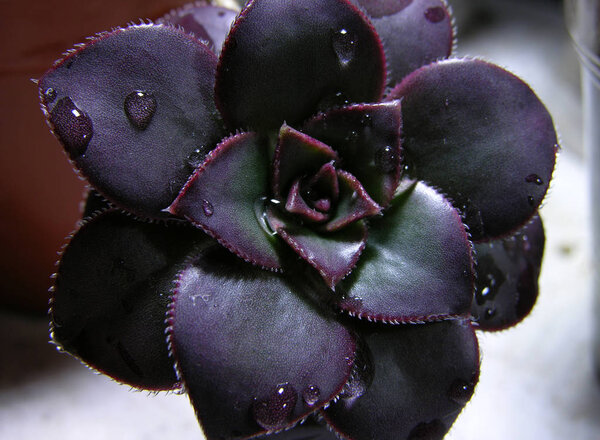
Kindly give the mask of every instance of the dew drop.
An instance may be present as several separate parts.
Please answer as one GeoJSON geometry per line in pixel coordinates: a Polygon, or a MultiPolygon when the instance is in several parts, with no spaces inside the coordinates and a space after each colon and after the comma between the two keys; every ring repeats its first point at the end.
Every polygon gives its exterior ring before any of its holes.
{"type": "Polygon", "coordinates": [[[332,39],[332,43],[334,51],[342,68],[347,67],[352,61],[355,55],[356,49],[357,44],[352,35],[345,29],[341,29],[340,31],[334,33],[332,39]]]}
{"type": "Polygon", "coordinates": [[[203,200],[202,202],[202,206],[203,212],[206,217],[209,217],[213,215],[214,213],[214,208],[212,204],[207,200],[203,200]]]}
{"type": "Polygon", "coordinates": [[[475,385],[475,381],[467,381],[460,379],[455,379],[450,386],[447,391],[447,396],[452,400],[461,405],[465,405],[470,399],[473,393],[475,385]]]}
{"type": "Polygon", "coordinates": [[[351,130],[345,137],[345,142],[350,143],[356,143],[360,137],[358,132],[354,130],[351,130]]]}
{"type": "Polygon", "coordinates": [[[428,422],[424,422],[420,423],[413,428],[409,434],[406,440],[441,440],[444,436],[446,432],[446,428],[443,423],[440,419],[435,419],[428,422]]]}
{"type": "Polygon", "coordinates": [[[200,148],[196,148],[189,154],[185,161],[186,164],[192,172],[194,170],[204,161],[205,156],[204,151],[204,149],[200,148]]]}
{"type": "Polygon", "coordinates": [[[314,385],[310,385],[304,390],[302,395],[303,399],[306,404],[306,405],[311,407],[315,405],[318,401],[320,397],[320,389],[314,385]]]}
{"type": "Polygon", "coordinates": [[[64,97],[57,102],[50,114],[50,121],[54,128],[54,132],[63,144],[70,156],[77,157],[84,155],[91,139],[93,135],[93,125],[90,117],[77,107],[69,97],[64,97]]]}
{"type": "Polygon", "coordinates": [[[383,173],[387,174],[391,173],[397,169],[397,157],[396,152],[392,146],[387,146],[378,148],[375,154],[375,164],[378,169],[383,173]]]}
{"type": "Polygon", "coordinates": [[[149,124],[156,110],[157,104],[155,97],[151,93],[137,90],[131,93],[125,98],[124,105],[124,109],[127,117],[131,123],[135,127],[139,130],[145,130],[149,124]]]}
{"type": "Polygon", "coordinates": [[[496,314],[496,309],[494,308],[489,308],[485,310],[484,317],[487,320],[494,318],[496,314]]]}
{"type": "Polygon", "coordinates": [[[328,94],[320,101],[317,107],[320,111],[324,111],[328,110],[332,108],[341,107],[349,104],[351,102],[343,92],[339,91],[334,93],[328,94]]]}
{"type": "Polygon", "coordinates": [[[47,104],[51,103],[56,99],[57,95],[57,94],[56,90],[50,87],[51,88],[47,88],[44,92],[44,97],[46,105],[47,104]]]}
{"type": "Polygon", "coordinates": [[[537,174],[529,174],[525,179],[526,182],[530,183],[534,183],[538,185],[543,185],[544,182],[543,181],[537,174]]]}
{"type": "Polygon", "coordinates": [[[255,420],[261,427],[267,430],[271,430],[282,429],[287,425],[288,421],[294,410],[298,398],[298,394],[294,387],[288,383],[284,383],[277,386],[274,392],[268,397],[264,399],[255,399],[252,406],[252,413],[255,420]]]}
{"type": "Polygon", "coordinates": [[[433,23],[438,23],[442,21],[443,21],[446,16],[444,9],[445,8],[439,7],[431,7],[426,10],[424,14],[426,19],[430,22],[433,23]]]}
{"type": "Polygon", "coordinates": [[[270,200],[266,197],[261,197],[254,202],[254,210],[255,216],[258,222],[261,227],[268,235],[273,236],[277,235],[277,232],[272,229],[268,221],[267,217],[266,208],[268,204],[279,204],[279,201],[274,200],[270,200]]]}
{"type": "Polygon", "coordinates": [[[522,243],[522,247],[525,252],[527,252],[531,250],[531,246],[532,247],[527,235],[523,235],[521,238],[522,243]]]}
{"type": "Polygon", "coordinates": [[[340,397],[348,401],[352,401],[355,400],[367,392],[373,381],[374,375],[374,367],[371,353],[365,342],[360,339],[358,339],[354,362],[350,377],[340,393],[340,397]]]}
{"type": "Polygon", "coordinates": [[[360,124],[365,127],[373,125],[372,124],[372,117],[370,113],[365,113],[361,116],[360,120],[360,124]]]}

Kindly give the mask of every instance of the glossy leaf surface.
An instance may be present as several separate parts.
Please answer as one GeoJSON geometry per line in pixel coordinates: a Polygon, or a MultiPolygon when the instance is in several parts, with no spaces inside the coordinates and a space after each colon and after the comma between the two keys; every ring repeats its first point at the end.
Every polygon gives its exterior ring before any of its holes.
{"type": "Polygon", "coordinates": [[[472,394],[479,375],[479,351],[475,334],[468,321],[451,321],[407,326],[393,326],[371,325],[358,329],[371,355],[373,375],[364,393],[358,398],[343,398],[323,412],[328,423],[345,438],[352,440],[373,439],[384,440],[411,439],[442,439],[472,394]]]}
{"type": "Polygon", "coordinates": [[[533,216],[545,195],[553,172],[558,140],[549,113],[530,88],[518,78],[497,66],[483,61],[466,59],[441,62],[420,69],[409,76],[391,92],[390,98],[402,98],[405,141],[404,150],[410,175],[436,187],[454,201],[457,208],[462,210],[474,240],[490,239],[508,234],[522,225],[533,216]]]}
{"type": "Polygon", "coordinates": [[[159,22],[170,24],[174,26],[180,26],[187,32],[192,34],[208,44],[216,54],[220,53],[223,44],[232,24],[238,12],[224,7],[211,5],[203,1],[196,2],[188,4],[171,12],[160,19],[159,22]]]}
{"type": "Polygon", "coordinates": [[[353,2],[365,9],[378,33],[384,46],[388,65],[388,85],[393,86],[398,83],[407,75],[420,67],[450,56],[453,47],[454,35],[451,15],[444,0],[353,0],[353,2]]]}
{"type": "Polygon", "coordinates": [[[302,224],[280,212],[276,207],[272,207],[267,210],[267,218],[270,225],[285,242],[302,258],[317,270],[323,278],[328,286],[333,289],[355,266],[365,246],[367,239],[367,228],[363,221],[357,221],[335,232],[322,231],[302,224]]]}
{"type": "Polygon", "coordinates": [[[273,269],[280,268],[276,239],[265,230],[266,226],[261,223],[264,208],[263,204],[265,196],[269,193],[268,176],[270,165],[268,160],[265,146],[256,133],[242,133],[226,139],[213,150],[188,181],[175,201],[169,208],[170,213],[185,218],[208,233],[241,258],[254,264],[273,269]]]}
{"type": "Polygon", "coordinates": [[[219,62],[216,85],[217,104],[230,128],[278,129],[284,121],[292,125],[300,123],[317,112],[322,103],[341,95],[350,102],[377,102],[381,97],[385,81],[385,59],[377,33],[354,5],[345,0],[296,0],[283,2],[279,0],[253,0],[247,4],[236,21],[225,43],[219,62]]]}
{"type": "Polygon", "coordinates": [[[529,314],[536,301],[538,293],[538,283],[543,255],[545,239],[543,226],[540,218],[537,214],[532,221],[511,236],[503,239],[474,245],[477,258],[476,271],[477,275],[475,300],[472,305],[472,314],[480,329],[489,330],[500,330],[516,324],[529,314]]]}
{"type": "Polygon", "coordinates": [[[349,277],[340,284],[339,292],[342,296],[338,305],[352,315],[381,321],[406,322],[433,320],[446,316],[463,314],[469,311],[473,295],[473,281],[471,249],[461,218],[449,202],[431,188],[422,183],[404,183],[399,193],[380,219],[370,221],[369,238],[358,265],[349,277]]]}
{"type": "Polygon", "coordinates": [[[358,178],[373,200],[384,207],[389,203],[398,185],[401,173],[402,150],[401,149],[402,121],[400,101],[378,104],[363,104],[334,109],[313,117],[304,124],[303,131],[328,145],[336,151],[340,158],[339,168],[349,172],[358,178]]]}
{"type": "Polygon", "coordinates": [[[320,309],[308,299],[306,278],[299,274],[298,279],[286,280],[281,275],[261,270],[241,261],[216,244],[204,252],[180,274],[170,318],[172,325],[170,337],[182,377],[201,424],[208,438],[241,438],[265,432],[286,428],[325,404],[340,392],[350,373],[354,354],[354,338],[328,312],[320,309]],[[305,399],[305,390],[319,389],[317,398],[305,399]]]}
{"type": "Polygon", "coordinates": [[[69,243],[60,261],[51,311],[54,341],[87,364],[118,380],[134,387],[154,390],[171,389],[176,383],[173,359],[169,358],[164,330],[168,300],[177,271],[177,264],[181,263],[192,249],[208,239],[203,233],[192,228],[143,223],[117,211],[109,211],[84,224],[69,243]]]}
{"type": "Polygon", "coordinates": [[[206,46],[182,31],[163,26],[140,25],[102,34],[66,56],[39,80],[40,94],[49,123],[75,165],[107,199],[144,217],[165,217],[161,210],[171,203],[191,172],[188,159],[197,149],[202,156],[212,149],[223,135],[222,123],[214,105],[214,80],[217,58],[206,46]],[[47,99],[49,89],[53,89],[52,100],[47,99]]]}

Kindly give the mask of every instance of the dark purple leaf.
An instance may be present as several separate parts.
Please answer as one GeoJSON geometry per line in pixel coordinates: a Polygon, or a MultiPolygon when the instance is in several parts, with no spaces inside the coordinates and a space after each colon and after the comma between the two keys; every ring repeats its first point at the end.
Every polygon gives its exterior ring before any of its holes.
{"type": "Polygon", "coordinates": [[[367,238],[367,229],[363,221],[355,221],[344,228],[333,232],[320,231],[313,227],[305,226],[281,212],[275,207],[270,207],[267,211],[267,218],[270,225],[277,234],[301,257],[317,270],[330,288],[334,289],[337,283],[352,271],[364,248],[367,238]]]}
{"type": "Polygon", "coordinates": [[[393,86],[400,82],[405,76],[420,67],[450,56],[454,41],[454,34],[451,16],[444,0],[351,0],[356,4],[364,8],[370,18],[382,41],[385,50],[388,69],[388,85],[393,86]]]}
{"type": "Polygon", "coordinates": [[[349,331],[308,299],[310,287],[300,273],[297,278],[285,279],[278,274],[261,270],[239,260],[218,245],[206,249],[191,265],[181,272],[171,311],[170,339],[178,362],[178,367],[200,422],[208,438],[242,438],[289,427],[327,403],[339,393],[349,376],[354,356],[355,342],[349,331]]]}
{"type": "Polygon", "coordinates": [[[326,163],[338,159],[336,152],[326,145],[319,141],[284,124],[280,130],[278,142],[274,155],[273,168],[273,194],[277,197],[286,198],[289,190],[294,181],[301,177],[314,175],[326,163]]]}
{"type": "Polygon", "coordinates": [[[379,440],[416,439],[434,439],[441,440],[471,396],[479,375],[479,352],[476,336],[468,321],[449,321],[409,326],[393,326],[377,325],[363,326],[360,331],[370,355],[372,376],[362,395],[343,398],[323,412],[327,422],[347,440],[375,439],[379,440]]]}
{"type": "Polygon", "coordinates": [[[399,13],[413,3],[413,0],[352,0],[353,3],[364,9],[371,18],[380,18],[393,15],[399,13]]]}
{"type": "Polygon", "coordinates": [[[510,237],[485,243],[475,244],[475,254],[477,259],[476,270],[477,275],[475,300],[472,305],[472,314],[480,328],[484,330],[501,330],[516,324],[529,314],[535,303],[538,293],[538,280],[543,256],[545,239],[543,226],[540,218],[537,214],[531,222],[510,237]]]}
{"type": "Polygon", "coordinates": [[[371,25],[357,8],[346,0],[253,0],[243,9],[225,43],[219,62],[216,84],[217,105],[230,128],[278,129],[284,121],[292,125],[298,124],[316,112],[322,105],[329,106],[328,101],[341,99],[351,102],[375,102],[380,100],[385,83],[385,59],[379,38],[371,25]]]}
{"type": "Polygon", "coordinates": [[[278,433],[257,437],[257,438],[265,440],[339,440],[339,438],[326,426],[324,422],[315,420],[315,417],[310,416],[304,423],[300,424],[289,430],[278,433]]]}
{"type": "Polygon", "coordinates": [[[404,183],[401,187],[402,192],[396,197],[381,219],[372,219],[369,225],[369,240],[357,266],[349,277],[341,283],[338,292],[342,295],[338,306],[352,315],[378,321],[393,322],[414,322],[431,320],[469,313],[473,296],[473,280],[471,247],[459,214],[441,195],[423,183],[404,183]]]}
{"type": "Polygon", "coordinates": [[[116,204],[144,217],[165,217],[161,210],[171,203],[191,172],[188,160],[192,154],[206,154],[223,135],[222,123],[214,104],[214,78],[217,60],[215,55],[203,44],[180,30],[163,26],[140,25],[102,34],[66,56],[38,81],[43,105],[49,124],[76,166],[105,197],[116,204]],[[53,90],[54,100],[44,99],[49,89],[53,90]]]}
{"type": "Polygon", "coordinates": [[[226,139],[211,152],[189,180],[177,198],[168,209],[170,213],[185,218],[208,233],[241,258],[252,263],[266,268],[277,269],[280,265],[277,249],[277,242],[264,223],[263,216],[265,197],[269,192],[268,178],[269,162],[265,146],[256,133],[247,132],[236,135],[226,139]]]}
{"type": "Polygon", "coordinates": [[[285,210],[290,213],[295,215],[303,221],[312,222],[323,222],[328,218],[328,214],[309,206],[302,194],[301,181],[299,178],[292,186],[288,195],[285,206],[285,210]]]}
{"type": "Polygon", "coordinates": [[[164,331],[168,300],[178,267],[194,247],[209,239],[204,234],[192,228],[143,223],[114,210],[100,215],[82,226],[69,243],[62,257],[58,271],[51,311],[54,342],[87,364],[118,380],[134,387],[154,390],[173,389],[177,384],[173,362],[169,357],[164,331]]]}
{"type": "Polygon", "coordinates": [[[343,169],[356,176],[374,201],[383,206],[388,204],[397,188],[401,172],[401,137],[402,123],[400,101],[377,104],[364,104],[335,109],[318,115],[304,124],[303,131],[332,147],[340,156],[339,168],[343,169]]]}
{"type": "Polygon", "coordinates": [[[420,69],[406,78],[391,92],[390,99],[401,98],[404,124],[404,151],[411,176],[437,187],[454,201],[456,207],[462,210],[474,240],[490,239],[511,233],[534,215],[547,190],[554,169],[557,141],[552,120],[546,109],[533,92],[524,82],[499,67],[480,60],[446,60],[420,69]]]}
{"type": "Polygon", "coordinates": [[[324,226],[324,230],[328,232],[332,232],[340,230],[352,223],[367,217],[371,217],[381,213],[381,207],[371,199],[362,186],[354,176],[344,171],[337,172],[340,191],[338,200],[335,207],[335,213],[324,226]]]}
{"type": "Polygon", "coordinates": [[[205,42],[212,48],[215,53],[219,54],[222,46],[233,22],[238,12],[224,7],[211,5],[204,1],[197,2],[185,5],[173,11],[161,18],[158,22],[182,27],[185,31],[194,35],[198,38],[205,42]]]}

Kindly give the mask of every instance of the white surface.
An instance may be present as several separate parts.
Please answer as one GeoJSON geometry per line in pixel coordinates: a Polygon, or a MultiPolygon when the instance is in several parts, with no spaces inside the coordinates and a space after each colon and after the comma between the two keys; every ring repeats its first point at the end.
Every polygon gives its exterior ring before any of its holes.
{"type": "MultiPolygon", "coordinates": [[[[600,438],[600,389],[592,374],[591,359],[592,308],[591,304],[590,229],[585,167],[580,157],[572,152],[580,150],[580,114],[576,83],[577,65],[561,27],[560,17],[545,12],[529,21],[519,20],[509,28],[503,25],[489,28],[476,39],[459,45],[459,54],[477,54],[508,68],[530,82],[551,110],[562,133],[563,143],[567,148],[560,157],[551,192],[542,212],[547,234],[546,254],[540,283],[541,295],[531,316],[517,327],[498,334],[479,334],[482,354],[482,373],[475,395],[450,432],[451,440],[572,440],[596,440],[600,438]]],[[[101,439],[203,439],[186,396],[163,394],[149,397],[147,393],[132,392],[102,376],[95,375],[67,356],[60,356],[47,342],[47,323],[0,313],[0,342],[4,350],[0,367],[0,439],[90,440],[101,439]]]]}

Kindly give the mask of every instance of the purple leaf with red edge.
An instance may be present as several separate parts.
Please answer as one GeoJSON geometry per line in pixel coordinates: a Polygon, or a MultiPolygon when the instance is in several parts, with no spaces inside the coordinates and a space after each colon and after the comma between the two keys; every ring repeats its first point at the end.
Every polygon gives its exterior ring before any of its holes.
{"type": "Polygon", "coordinates": [[[334,289],[337,283],[350,273],[356,264],[365,246],[367,235],[367,228],[363,221],[356,221],[341,229],[331,232],[322,231],[303,225],[296,220],[279,211],[276,207],[270,207],[267,211],[267,218],[270,225],[273,229],[293,250],[318,271],[329,287],[334,289]]]}
{"type": "Polygon", "coordinates": [[[235,22],[222,50],[217,72],[216,89],[217,105],[230,128],[278,129],[284,121],[294,126],[317,112],[322,102],[338,95],[351,102],[375,102],[380,100],[385,83],[385,59],[379,38],[372,26],[359,10],[346,0],[295,0],[291,2],[276,0],[253,0],[247,4],[235,22]]]}
{"type": "Polygon", "coordinates": [[[438,188],[452,199],[465,216],[469,230],[475,240],[489,239],[509,234],[525,223],[534,215],[546,193],[553,172],[558,145],[551,116],[532,90],[520,79],[497,66],[483,61],[466,59],[445,61],[422,68],[405,78],[402,83],[391,92],[389,99],[401,98],[405,133],[404,151],[410,175],[438,188]]]}
{"type": "Polygon", "coordinates": [[[302,131],[332,147],[340,157],[340,167],[356,176],[374,201],[383,206],[387,205],[392,198],[400,180],[402,152],[401,148],[402,122],[400,101],[379,104],[363,104],[335,109],[315,116],[304,124],[302,131]]]}
{"type": "Polygon", "coordinates": [[[66,56],[39,79],[40,97],[50,125],[75,165],[97,190],[112,202],[144,217],[165,217],[161,211],[171,203],[191,172],[187,162],[190,155],[207,153],[223,135],[222,123],[214,104],[214,79],[217,57],[203,44],[180,30],[163,26],[142,25],[116,30],[99,36],[66,56]],[[53,100],[45,98],[51,88],[53,100]]]}
{"type": "MultiPolygon", "coordinates": [[[[328,213],[324,212],[308,205],[302,194],[302,190],[301,179],[297,179],[292,186],[288,195],[285,206],[285,210],[290,213],[297,215],[297,217],[303,221],[312,222],[324,222],[328,217],[328,213]]],[[[321,203],[321,205],[325,205],[325,203],[321,203]]]]}
{"type": "Polygon", "coordinates": [[[476,337],[469,321],[451,320],[442,322],[411,326],[392,326],[374,325],[358,327],[359,333],[363,338],[372,359],[372,377],[363,394],[356,398],[343,398],[323,412],[325,419],[343,438],[351,440],[370,439],[384,440],[411,439],[442,439],[464,406],[470,399],[479,376],[479,351],[476,337]]]}
{"type": "Polygon", "coordinates": [[[510,237],[486,243],[475,244],[475,253],[477,257],[476,271],[477,275],[475,300],[472,305],[472,314],[480,329],[487,330],[500,330],[515,325],[528,315],[535,303],[538,293],[538,280],[543,256],[545,239],[543,226],[540,218],[538,214],[530,222],[510,237]]]}
{"type": "Polygon", "coordinates": [[[382,41],[388,63],[388,85],[393,86],[398,83],[407,75],[420,67],[450,56],[454,42],[454,33],[451,16],[444,0],[351,0],[356,4],[365,9],[382,41]]]}
{"type": "Polygon", "coordinates": [[[349,376],[354,358],[355,342],[349,332],[329,314],[308,299],[308,284],[299,281],[305,278],[299,273],[296,279],[285,279],[278,274],[261,270],[239,260],[218,245],[206,249],[180,274],[170,314],[170,339],[181,375],[200,422],[208,438],[242,438],[289,427],[333,399],[341,390],[349,376]],[[317,400],[302,398],[308,389],[314,397],[314,388],[319,390],[317,400]]]}
{"type": "Polygon", "coordinates": [[[423,183],[403,183],[400,192],[382,218],[371,220],[368,243],[355,270],[340,285],[339,307],[352,315],[385,322],[409,322],[436,320],[442,317],[465,314],[469,312],[473,296],[473,280],[471,246],[459,214],[445,198],[423,183]]]}
{"type": "Polygon", "coordinates": [[[87,364],[118,380],[134,387],[154,390],[173,389],[177,384],[173,362],[169,357],[164,331],[168,300],[178,267],[192,250],[208,239],[204,234],[190,227],[170,226],[143,223],[114,210],[101,214],[82,226],[69,243],[60,262],[51,309],[54,341],[87,364]]]}
{"type": "Polygon", "coordinates": [[[295,180],[303,176],[314,175],[324,164],[338,159],[336,152],[327,145],[319,141],[284,124],[280,129],[278,143],[274,154],[273,167],[273,194],[277,197],[285,198],[291,186],[295,180]]]}
{"type": "Polygon", "coordinates": [[[254,264],[271,269],[279,269],[280,263],[277,248],[277,240],[271,235],[262,222],[263,201],[269,190],[268,180],[269,162],[265,144],[256,133],[249,132],[236,135],[226,139],[213,150],[192,176],[168,210],[172,214],[185,218],[205,231],[241,258],[254,264]]]}
{"type": "Polygon", "coordinates": [[[223,44],[232,24],[237,16],[237,11],[232,10],[224,7],[211,5],[207,2],[202,1],[186,5],[173,11],[161,18],[158,22],[182,27],[187,32],[192,34],[208,44],[216,54],[220,53],[223,44]]]}
{"type": "Polygon", "coordinates": [[[324,226],[324,230],[328,232],[332,232],[340,230],[352,223],[367,217],[375,216],[381,213],[381,207],[371,199],[362,186],[354,176],[344,171],[338,171],[337,173],[339,188],[339,199],[336,204],[334,213],[324,226]]]}

